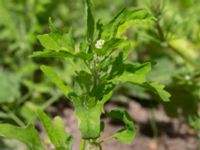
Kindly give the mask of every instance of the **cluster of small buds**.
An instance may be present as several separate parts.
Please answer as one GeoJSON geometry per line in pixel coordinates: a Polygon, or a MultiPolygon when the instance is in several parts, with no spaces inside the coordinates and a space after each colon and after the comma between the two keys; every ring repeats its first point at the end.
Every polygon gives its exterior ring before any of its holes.
{"type": "Polygon", "coordinates": [[[95,45],[95,46],[97,49],[101,49],[103,46],[105,42],[105,41],[101,39],[97,41],[95,45]]]}

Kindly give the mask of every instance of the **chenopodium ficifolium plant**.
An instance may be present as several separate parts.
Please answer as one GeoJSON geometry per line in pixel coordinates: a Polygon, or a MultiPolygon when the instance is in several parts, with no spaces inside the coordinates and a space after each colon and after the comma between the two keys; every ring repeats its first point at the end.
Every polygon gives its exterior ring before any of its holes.
{"type": "MultiPolygon", "coordinates": [[[[144,21],[148,19],[152,19],[151,17],[145,9],[136,9],[132,10],[124,9],[119,12],[112,20],[105,24],[103,24],[101,20],[96,21],[93,15],[93,8],[90,0],[86,0],[87,24],[87,33],[85,39],[81,42],[79,50],[75,48],[75,43],[71,33],[63,33],[57,30],[50,19],[50,26],[51,32],[48,34],[39,35],[38,38],[44,49],[43,51],[38,51],[33,54],[34,57],[51,57],[62,58],[66,60],[73,60],[73,64],[77,69],[74,73],[73,80],[73,84],[67,85],[62,81],[51,67],[43,65],[41,66],[41,70],[62,90],[65,95],[73,104],[75,109],[75,113],[78,120],[78,125],[83,139],[89,139],[98,143],[97,139],[100,135],[102,127],[101,119],[100,118],[102,113],[104,113],[104,104],[109,100],[112,95],[114,88],[121,83],[129,83],[144,87],[145,88],[152,91],[160,96],[163,101],[169,101],[170,94],[164,90],[164,86],[155,82],[149,83],[146,79],[146,75],[151,69],[150,63],[144,63],[142,64],[128,61],[127,57],[131,49],[131,43],[123,33],[128,27],[129,22],[134,21],[144,21]]],[[[134,137],[136,131],[133,123],[128,114],[123,110],[116,109],[108,113],[110,117],[121,120],[125,124],[124,128],[113,135],[111,137],[119,140],[125,143],[131,143],[134,137]]]]}

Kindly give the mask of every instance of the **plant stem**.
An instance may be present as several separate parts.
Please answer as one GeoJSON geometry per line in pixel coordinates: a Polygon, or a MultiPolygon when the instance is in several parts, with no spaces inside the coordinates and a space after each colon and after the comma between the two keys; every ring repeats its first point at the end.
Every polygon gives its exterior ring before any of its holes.
{"type": "Polygon", "coordinates": [[[151,122],[152,132],[153,130],[153,135],[154,139],[157,139],[158,135],[158,132],[156,122],[156,117],[154,108],[151,108],[151,112],[152,116],[151,120],[150,124],[151,122]]]}
{"type": "Polygon", "coordinates": [[[163,31],[161,27],[159,21],[160,21],[159,19],[156,21],[156,25],[157,31],[159,35],[160,39],[162,42],[166,42],[166,39],[163,31]]]}
{"type": "Polygon", "coordinates": [[[27,93],[19,100],[18,105],[19,105],[27,100],[27,98],[32,94],[29,92],[27,93]]]}
{"type": "Polygon", "coordinates": [[[61,96],[63,95],[59,92],[52,97],[45,103],[41,106],[41,109],[45,110],[43,109],[45,109],[56,101],[57,101],[60,96],[61,96]]]}
{"type": "Polygon", "coordinates": [[[18,125],[22,127],[26,125],[15,115],[16,114],[10,113],[9,115],[11,119],[13,119],[18,125]]]}
{"type": "Polygon", "coordinates": [[[100,144],[108,141],[112,139],[113,137],[113,135],[109,136],[99,142],[100,144]]]}
{"type": "Polygon", "coordinates": [[[190,65],[199,70],[200,70],[200,68],[198,64],[197,64],[191,59],[180,52],[178,51],[180,50],[178,50],[170,44],[168,43],[167,39],[166,39],[163,31],[159,22],[159,18],[156,22],[156,28],[161,41],[161,42],[165,42],[166,43],[166,47],[178,55],[184,60],[190,64],[190,65]]]}
{"type": "MultiPolygon", "coordinates": [[[[10,110],[7,106],[3,106],[2,108],[5,112],[7,115],[7,117],[11,119],[17,123],[18,125],[22,127],[25,126],[25,125],[22,120],[19,120],[21,119],[17,116],[16,116],[14,112],[11,111],[13,110],[10,110]]],[[[6,117],[5,114],[4,117],[6,117]]]]}
{"type": "Polygon", "coordinates": [[[84,139],[82,139],[80,146],[80,150],[85,150],[86,144],[86,140],[84,139]]]}
{"type": "Polygon", "coordinates": [[[172,45],[168,44],[168,48],[172,50],[173,51],[183,59],[195,68],[199,70],[200,70],[200,66],[191,59],[180,52],[174,47],[172,45]]]}
{"type": "Polygon", "coordinates": [[[16,122],[19,126],[25,126],[25,125],[18,117],[11,113],[8,113],[0,112],[0,118],[5,118],[5,119],[9,118],[16,122]]]}

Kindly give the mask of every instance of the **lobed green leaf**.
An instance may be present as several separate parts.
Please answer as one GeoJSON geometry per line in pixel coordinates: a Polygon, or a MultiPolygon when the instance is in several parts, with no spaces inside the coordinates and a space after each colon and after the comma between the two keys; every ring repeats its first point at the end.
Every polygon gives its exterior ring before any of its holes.
{"type": "Polygon", "coordinates": [[[131,144],[131,142],[132,142],[134,138],[136,133],[136,129],[131,118],[126,111],[117,109],[116,109],[112,110],[112,111],[108,113],[108,116],[114,119],[116,119],[122,121],[125,125],[125,127],[117,132],[111,137],[115,138],[120,141],[126,144],[131,144]]]}
{"type": "Polygon", "coordinates": [[[135,65],[133,64],[127,65],[126,70],[120,75],[111,80],[113,82],[116,84],[126,83],[141,84],[145,82],[146,82],[146,74],[150,71],[151,67],[150,63],[147,63],[143,64],[135,64],[135,65]]]}
{"type": "Polygon", "coordinates": [[[110,39],[116,36],[117,32],[119,27],[128,21],[133,20],[142,20],[148,18],[149,18],[149,14],[147,10],[145,9],[141,9],[129,10],[125,8],[119,12],[109,23],[103,26],[102,38],[105,39],[110,39]]]}
{"type": "Polygon", "coordinates": [[[56,29],[51,21],[50,20],[50,24],[51,32],[48,34],[39,35],[38,38],[40,42],[45,49],[49,50],[62,51],[60,50],[74,52],[75,50],[74,41],[72,37],[71,33],[64,33],[60,32],[56,29]]]}
{"type": "Polygon", "coordinates": [[[165,86],[161,84],[154,82],[150,83],[144,83],[143,86],[148,89],[160,96],[161,99],[165,102],[171,101],[170,100],[170,94],[165,90],[164,89],[165,86]]]}

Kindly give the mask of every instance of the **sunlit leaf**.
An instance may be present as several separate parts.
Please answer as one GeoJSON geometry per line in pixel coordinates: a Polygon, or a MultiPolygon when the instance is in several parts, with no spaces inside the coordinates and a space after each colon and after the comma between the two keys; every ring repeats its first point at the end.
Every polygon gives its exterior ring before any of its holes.
{"type": "Polygon", "coordinates": [[[39,35],[38,38],[40,42],[45,49],[49,50],[62,51],[60,50],[74,52],[75,50],[74,41],[72,37],[71,33],[63,33],[56,30],[52,23],[53,22],[50,22],[51,28],[52,31],[48,34],[39,35]]]}
{"type": "Polygon", "coordinates": [[[103,25],[103,29],[102,38],[105,39],[113,38],[117,34],[118,28],[126,22],[130,20],[134,20],[143,19],[147,18],[149,15],[149,14],[146,9],[141,9],[129,10],[125,8],[126,9],[121,10],[109,23],[104,26],[103,25]]]}
{"type": "Polygon", "coordinates": [[[47,76],[49,76],[52,81],[59,87],[66,96],[69,96],[70,91],[71,93],[71,88],[63,83],[63,82],[58,76],[50,67],[43,65],[42,64],[41,69],[47,76]]]}
{"type": "Polygon", "coordinates": [[[112,80],[113,82],[118,84],[121,83],[126,83],[141,84],[145,82],[146,82],[146,74],[150,71],[151,67],[149,63],[145,63],[147,64],[141,64],[143,65],[138,64],[134,65],[127,65],[126,70],[125,72],[124,70],[124,73],[118,76],[112,80]]]}
{"type": "Polygon", "coordinates": [[[149,89],[150,90],[160,96],[161,99],[166,102],[170,101],[170,96],[169,92],[168,92],[165,90],[164,89],[165,86],[161,84],[154,82],[150,83],[147,83],[143,84],[145,88],[149,89]]]}

